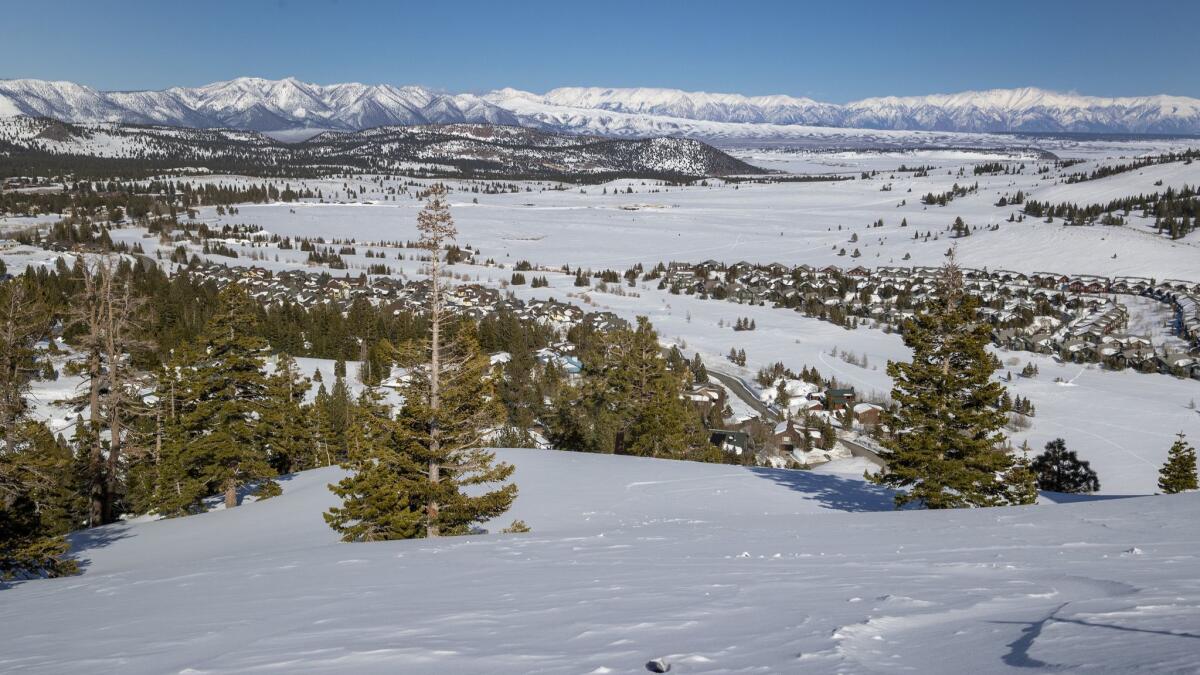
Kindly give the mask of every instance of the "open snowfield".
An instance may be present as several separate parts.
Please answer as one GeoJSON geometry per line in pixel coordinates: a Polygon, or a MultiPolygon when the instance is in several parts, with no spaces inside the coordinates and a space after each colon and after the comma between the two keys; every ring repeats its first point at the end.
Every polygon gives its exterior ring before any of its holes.
{"type": "MultiPolygon", "coordinates": [[[[458,190],[450,195],[461,239],[501,262],[528,260],[536,264],[625,268],[639,262],[720,260],[822,265],[939,265],[951,243],[956,243],[962,265],[1034,272],[1200,278],[1200,240],[1194,236],[1173,242],[1156,235],[1136,213],[1126,227],[1069,227],[1032,218],[1020,223],[1005,222],[1020,207],[996,207],[997,199],[1022,191],[1041,202],[1107,203],[1113,198],[1200,184],[1200,162],[1176,162],[1071,185],[1035,173],[1035,159],[1008,159],[1009,166],[1027,165],[1022,175],[972,175],[972,166],[1002,157],[983,152],[867,153],[748,153],[747,162],[770,155],[782,170],[853,175],[853,181],[759,184],[665,187],[629,180],[549,191],[546,184],[520,184],[531,191],[489,195],[458,190]],[[921,196],[977,182],[980,191],[958,198],[945,207],[922,205],[921,196]],[[978,229],[968,238],[950,239],[947,229],[957,216],[978,229]],[[926,178],[893,171],[901,165],[937,167],[926,178]],[[916,241],[913,234],[930,232],[939,238],[916,241]],[[861,171],[880,171],[873,179],[860,179],[861,171]],[[884,227],[866,227],[882,218],[884,227]]],[[[408,196],[386,201],[378,186],[362,179],[348,184],[366,188],[352,203],[244,205],[236,215],[217,217],[214,209],[201,209],[201,218],[211,224],[253,223],[279,235],[340,237],[371,241],[409,239],[420,202],[408,196]]],[[[320,189],[328,201],[345,201],[341,181],[292,181],[291,185],[320,189]]],[[[1101,164],[1122,163],[1128,159],[1092,159],[1065,169],[1067,173],[1090,172],[1101,164]]],[[[218,176],[204,181],[232,183],[240,179],[218,176]]]]}
{"type": "Polygon", "coordinates": [[[83,576],[22,583],[0,593],[0,671],[28,673],[104,672],[137,673],[359,672],[402,673],[636,673],[651,658],[666,657],[676,672],[804,673],[1077,671],[1191,673],[1200,665],[1200,585],[1193,572],[1200,563],[1200,494],[959,512],[877,512],[890,507],[887,493],[846,476],[532,450],[504,450],[500,457],[515,464],[521,496],[497,528],[518,517],[532,525],[533,533],[365,544],[340,544],[319,515],[335,501],[324,486],[339,476],[337,468],[306,472],[286,480],[282,497],[182,519],[113,525],[75,535],[76,551],[85,564],[83,576]]]}

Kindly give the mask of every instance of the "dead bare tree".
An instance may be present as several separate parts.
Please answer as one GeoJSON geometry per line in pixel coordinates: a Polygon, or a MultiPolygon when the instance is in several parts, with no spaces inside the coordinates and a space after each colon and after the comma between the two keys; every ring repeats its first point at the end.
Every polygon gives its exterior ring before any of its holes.
{"type": "Polygon", "coordinates": [[[82,328],[79,341],[80,357],[76,367],[85,378],[86,398],[89,414],[87,429],[89,488],[89,523],[94,526],[115,520],[114,506],[120,491],[120,463],[129,432],[129,420],[135,414],[150,413],[144,410],[138,392],[146,375],[133,366],[133,353],[152,346],[139,335],[139,320],[145,309],[144,300],[135,294],[128,272],[115,256],[104,256],[82,266],[80,292],[72,305],[72,318],[82,328]],[[104,435],[108,438],[107,452],[104,443],[104,435]]]}
{"type": "MultiPolygon", "coordinates": [[[[419,214],[417,227],[420,233],[419,246],[430,252],[430,279],[431,287],[429,305],[431,329],[429,379],[429,394],[431,418],[430,439],[430,455],[436,458],[440,450],[440,432],[436,416],[440,406],[441,338],[445,313],[440,274],[441,252],[448,241],[453,241],[458,234],[446,200],[447,189],[439,183],[429,190],[427,204],[419,214]]],[[[426,536],[433,537],[439,536],[438,523],[439,504],[434,499],[426,503],[426,513],[429,523],[426,536]]],[[[434,458],[428,466],[428,478],[431,483],[439,483],[441,466],[434,458]]]]}

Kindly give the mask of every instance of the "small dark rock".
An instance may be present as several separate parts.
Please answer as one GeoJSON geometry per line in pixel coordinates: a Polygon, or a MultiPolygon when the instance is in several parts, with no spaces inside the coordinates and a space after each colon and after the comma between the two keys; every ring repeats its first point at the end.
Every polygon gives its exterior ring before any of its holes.
{"type": "Polygon", "coordinates": [[[667,662],[664,658],[656,658],[646,663],[646,669],[651,672],[656,673],[665,673],[669,672],[671,668],[671,664],[667,662]]]}

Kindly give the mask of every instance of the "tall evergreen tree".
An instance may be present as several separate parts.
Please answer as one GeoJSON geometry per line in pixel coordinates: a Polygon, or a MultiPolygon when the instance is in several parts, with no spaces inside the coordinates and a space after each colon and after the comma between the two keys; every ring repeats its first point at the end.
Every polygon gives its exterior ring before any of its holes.
{"type": "Polygon", "coordinates": [[[680,357],[674,370],[663,354],[656,332],[645,317],[639,317],[636,328],[611,330],[587,340],[583,350],[583,380],[581,386],[564,388],[554,406],[548,421],[550,439],[557,447],[574,450],[674,458],[710,459],[704,451],[710,447],[704,435],[702,419],[681,396],[690,373],[688,363],[680,357]]]}
{"type": "Polygon", "coordinates": [[[172,456],[164,463],[171,488],[160,492],[159,512],[175,515],[198,510],[205,497],[221,491],[227,508],[237,507],[239,490],[256,483],[260,497],[278,493],[269,448],[271,430],[262,417],[269,407],[267,399],[269,386],[264,367],[265,340],[255,335],[256,305],[247,293],[235,284],[221,290],[217,312],[206,329],[198,346],[183,351],[177,394],[179,409],[167,454],[172,456]]]}
{"type": "Polygon", "coordinates": [[[62,535],[74,527],[84,510],[84,504],[71,492],[74,463],[70,449],[58,443],[44,425],[29,419],[26,396],[30,381],[37,368],[36,342],[45,335],[48,326],[44,309],[39,307],[21,280],[0,283],[0,422],[3,426],[0,437],[0,580],[38,576],[59,576],[76,572],[76,564],[67,557],[68,546],[62,535]]]}
{"type": "Polygon", "coordinates": [[[440,271],[442,251],[457,237],[443,185],[431,188],[428,202],[419,215],[420,245],[430,253],[429,334],[417,356],[409,361],[409,380],[403,391],[405,403],[395,419],[355,450],[346,464],[353,474],[330,488],[343,499],[343,505],[326,514],[327,522],[347,540],[407,538],[467,534],[475,524],[499,515],[510,507],[518,489],[512,483],[486,492],[480,488],[504,483],[515,469],[510,465],[496,462],[494,454],[483,448],[489,435],[497,430],[504,419],[487,357],[481,353],[471,332],[464,327],[453,330],[444,302],[440,271]]]}
{"type": "Polygon", "coordinates": [[[266,429],[266,440],[271,463],[277,472],[282,474],[314,467],[319,465],[312,462],[312,449],[314,445],[314,429],[309,416],[305,414],[303,402],[311,384],[310,380],[299,373],[295,360],[284,352],[276,357],[274,370],[268,378],[261,420],[266,429]]]}
{"type": "Polygon", "coordinates": [[[1002,447],[1005,415],[996,405],[1005,389],[990,379],[996,364],[985,349],[989,341],[989,325],[976,317],[976,299],[964,292],[962,274],[952,255],[940,274],[934,298],[904,327],[903,340],[913,351],[912,362],[888,362],[888,372],[894,381],[892,397],[898,405],[883,414],[891,433],[883,442],[890,452],[888,471],[872,476],[873,481],[902,490],[896,496],[897,507],[913,503],[932,509],[991,506],[1011,503],[1006,474],[1013,467],[1013,459],[1002,447]]]}
{"type": "Polygon", "coordinates": [[[1185,435],[1181,432],[1177,435],[1177,439],[1169,450],[1167,459],[1160,471],[1158,486],[1163,493],[1172,494],[1190,490],[1196,490],[1198,486],[1197,469],[1197,461],[1195,449],[1187,443],[1185,435]]]}
{"type": "Polygon", "coordinates": [[[143,376],[134,365],[135,352],[147,351],[152,344],[141,338],[139,321],[145,302],[133,289],[131,268],[111,257],[104,257],[89,265],[79,261],[72,275],[78,282],[79,289],[71,304],[69,332],[75,334],[79,356],[68,364],[68,368],[84,377],[88,389],[75,401],[88,407],[88,416],[76,434],[77,441],[85,441],[90,500],[89,523],[94,526],[114,522],[117,518],[122,489],[123,453],[132,419],[143,408],[136,392],[141,388],[143,376]]]}

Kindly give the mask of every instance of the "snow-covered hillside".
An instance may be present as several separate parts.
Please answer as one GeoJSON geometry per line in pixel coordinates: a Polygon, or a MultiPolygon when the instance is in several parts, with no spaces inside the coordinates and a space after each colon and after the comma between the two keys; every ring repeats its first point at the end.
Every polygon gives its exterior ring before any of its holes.
{"type": "Polygon", "coordinates": [[[245,77],[195,88],[173,88],[161,91],[101,92],[79,84],[36,80],[0,80],[0,116],[22,114],[78,122],[118,122],[196,127],[227,127],[263,131],[305,128],[356,130],[377,126],[464,122],[510,124],[613,135],[659,135],[673,128],[677,134],[710,138],[756,138],[804,136],[803,126],[973,132],[1021,131],[1037,132],[1200,133],[1200,100],[1177,96],[1106,98],[1057,93],[1034,88],[976,91],[944,95],[871,98],[842,105],[783,95],[757,96],[650,88],[565,87],[539,94],[503,88],[484,95],[443,93],[416,86],[346,84],[316,85],[289,78],[277,81],[245,77]]]}
{"type": "Polygon", "coordinates": [[[69,169],[76,158],[133,158],[156,167],[203,167],[216,170],[272,171],[272,167],[347,166],[384,172],[435,166],[444,172],[506,177],[608,175],[706,176],[755,173],[762,171],[694,138],[611,139],[550,133],[521,127],[484,124],[457,124],[377,127],[357,132],[324,132],[301,143],[285,143],[256,132],[225,129],[193,129],[163,126],[136,126],[116,123],[68,124],[49,119],[19,116],[0,119],[0,159],[11,153],[36,156],[69,169]]]}
{"type": "Polygon", "coordinates": [[[505,450],[499,456],[516,465],[521,494],[501,524],[524,518],[532,533],[365,544],[340,544],[319,516],[334,500],[324,486],[340,475],[336,468],[292,476],[282,497],[182,519],[114,525],[75,534],[75,550],[85,566],[82,576],[22,583],[0,593],[0,670],[21,673],[110,672],[634,673],[652,658],[664,657],[676,672],[897,672],[946,673],[1065,669],[1099,672],[1191,672],[1197,666],[1196,641],[1200,636],[1200,588],[1187,571],[1200,564],[1200,494],[958,512],[886,512],[888,496],[853,476],[755,469],[550,451],[505,450]]]}

